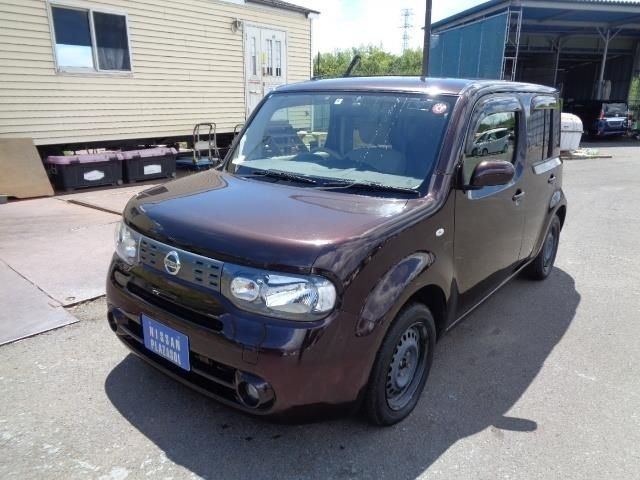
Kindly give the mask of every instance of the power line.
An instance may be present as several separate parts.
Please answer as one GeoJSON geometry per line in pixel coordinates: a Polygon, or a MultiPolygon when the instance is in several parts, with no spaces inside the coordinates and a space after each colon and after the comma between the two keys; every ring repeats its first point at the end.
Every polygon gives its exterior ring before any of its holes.
{"type": "Polygon", "coordinates": [[[401,10],[401,15],[403,19],[403,25],[399,28],[402,28],[403,32],[402,39],[402,54],[409,48],[409,44],[411,37],[410,33],[413,26],[411,22],[413,17],[414,13],[413,9],[406,8],[401,10]]]}

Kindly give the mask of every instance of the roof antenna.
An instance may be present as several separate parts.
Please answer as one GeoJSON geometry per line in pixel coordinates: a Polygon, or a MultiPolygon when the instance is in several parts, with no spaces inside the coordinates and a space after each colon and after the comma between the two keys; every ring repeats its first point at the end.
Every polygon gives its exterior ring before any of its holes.
{"type": "Polygon", "coordinates": [[[346,71],[343,76],[343,78],[350,77],[353,70],[359,63],[361,59],[361,55],[360,54],[356,54],[353,58],[346,71]]]}

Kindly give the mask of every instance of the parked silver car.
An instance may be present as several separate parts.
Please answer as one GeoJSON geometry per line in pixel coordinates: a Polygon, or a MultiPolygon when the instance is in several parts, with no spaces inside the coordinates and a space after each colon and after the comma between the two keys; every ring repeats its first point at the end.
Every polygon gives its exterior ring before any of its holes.
{"type": "Polygon", "coordinates": [[[475,156],[483,156],[500,153],[506,153],[509,146],[509,140],[511,136],[511,130],[508,128],[498,128],[489,130],[480,135],[475,142],[472,154],[475,156]]]}

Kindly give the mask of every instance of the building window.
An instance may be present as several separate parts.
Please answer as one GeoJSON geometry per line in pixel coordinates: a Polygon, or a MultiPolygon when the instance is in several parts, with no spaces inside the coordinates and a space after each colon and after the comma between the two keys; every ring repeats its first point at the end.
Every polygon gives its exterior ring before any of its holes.
{"type": "Polygon", "coordinates": [[[251,40],[251,63],[252,75],[257,75],[257,58],[256,37],[252,35],[251,40]]]}
{"type": "Polygon", "coordinates": [[[268,76],[273,76],[273,40],[267,38],[266,43],[266,68],[264,74],[268,76]]]}
{"type": "Polygon", "coordinates": [[[93,12],[97,57],[100,70],[116,70],[131,71],[126,20],[125,16],[105,13],[93,12]]]}
{"type": "Polygon", "coordinates": [[[282,75],[282,42],[276,40],[275,43],[275,76],[277,77],[281,77],[282,75]]]}
{"type": "Polygon", "coordinates": [[[127,72],[131,71],[131,66],[126,16],[116,14],[52,5],[51,10],[54,35],[57,67],[59,71],[106,71],[127,72]]]}
{"type": "Polygon", "coordinates": [[[55,33],[55,46],[58,68],[72,67],[83,68],[94,68],[94,60],[92,50],[91,34],[89,20],[89,12],[85,11],[56,7],[52,7],[52,14],[55,33]]]}

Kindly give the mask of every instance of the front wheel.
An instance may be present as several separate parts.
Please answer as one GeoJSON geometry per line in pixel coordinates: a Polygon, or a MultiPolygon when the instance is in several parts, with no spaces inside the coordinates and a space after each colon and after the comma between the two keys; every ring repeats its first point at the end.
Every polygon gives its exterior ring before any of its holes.
{"type": "Polygon", "coordinates": [[[546,235],[542,249],[536,258],[528,265],[524,271],[525,275],[531,279],[536,280],[545,280],[550,274],[553,268],[557,254],[561,227],[560,219],[555,215],[546,235]]]}
{"type": "Polygon", "coordinates": [[[378,353],[370,378],[364,403],[364,407],[368,417],[374,424],[388,426],[401,421],[413,411],[423,390],[431,367],[435,345],[436,331],[433,317],[427,306],[416,303],[404,308],[399,314],[386,336],[378,353]]]}

